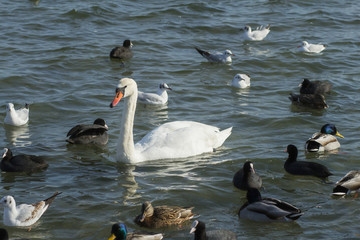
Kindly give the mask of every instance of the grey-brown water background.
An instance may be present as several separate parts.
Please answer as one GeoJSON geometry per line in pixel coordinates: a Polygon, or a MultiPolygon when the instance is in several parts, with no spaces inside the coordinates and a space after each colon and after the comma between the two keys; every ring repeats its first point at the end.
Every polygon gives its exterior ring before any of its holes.
{"type": "MultiPolygon", "coordinates": [[[[299,158],[326,164],[333,173],[328,182],[335,182],[348,171],[359,168],[359,77],[360,1],[354,1],[178,1],[86,1],[2,1],[0,11],[0,85],[1,124],[5,116],[5,103],[12,102],[18,107],[26,102],[30,104],[30,123],[21,129],[2,125],[0,132],[0,148],[9,147],[15,152],[46,156],[50,165],[47,171],[30,175],[23,174],[1,173],[1,195],[13,195],[18,203],[33,202],[47,197],[57,190],[63,192],[30,232],[23,228],[7,228],[12,236],[36,239],[107,239],[113,222],[126,222],[130,231],[139,229],[132,220],[140,212],[141,203],[149,199],[156,205],[166,204],[170,205],[193,206],[209,229],[225,228],[235,231],[240,239],[320,239],[359,238],[359,199],[335,199],[330,196],[332,185],[310,177],[297,177],[284,173],[283,164],[288,155],[283,151],[288,144],[295,144],[300,149],[299,158]],[[162,160],[129,166],[116,163],[115,157],[122,107],[122,102],[114,110],[109,108],[117,82],[120,77],[133,77],[142,91],[155,92],[159,83],[165,82],[174,89],[169,94],[169,104],[162,108],[138,106],[135,118],[134,134],[135,142],[159,124],[176,120],[193,120],[225,128],[233,125],[233,133],[223,146],[214,153],[184,159],[162,160]],[[290,202],[304,210],[305,214],[295,223],[261,224],[238,219],[237,211],[245,201],[245,192],[238,191],[231,185],[232,176],[247,159],[253,161],[257,171],[263,178],[263,196],[274,197],[290,202]],[[289,92],[296,92],[303,77],[333,82],[333,91],[327,98],[329,109],[322,111],[305,110],[292,107],[288,99],[289,92]],[[65,141],[66,132],[77,123],[89,123],[98,117],[104,118],[108,122],[110,139],[106,147],[68,146],[65,141]],[[304,153],[303,146],[306,140],[326,122],[335,124],[346,139],[340,139],[342,146],[338,154],[310,155],[304,153]],[[209,64],[194,50],[194,46],[209,50],[230,50],[236,55],[231,65],[209,64]],[[265,40],[260,42],[242,42],[239,29],[246,24],[253,26],[271,24],[271,32],[265,40]],[[134,42],[134,58],[123,65],[108,58],[110,50],[128,38],[134,42]],[[296,48],[302,40],[327,44],[328,48],[320,55],[299,54],[296,48]],[[249,73],[253,80],[250,89],[240,90],[230,87],[230,81],[236,73],[249,73]]],[[[163,230],[166,239],[192,239],[189,223],[163,230]]]]}

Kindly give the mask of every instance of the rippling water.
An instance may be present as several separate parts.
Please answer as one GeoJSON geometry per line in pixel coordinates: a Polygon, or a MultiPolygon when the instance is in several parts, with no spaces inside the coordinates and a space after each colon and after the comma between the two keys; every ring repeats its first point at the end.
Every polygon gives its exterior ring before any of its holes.
{"type": "MultiPolygon", "coordinates": [[[[359,21],[360,1],[354,1],[216,1],[201,2],[183,1],[170,1],[166,3],[151,1],[122,1],[118,3],[101,1],[10,1],[2,2],[0,10],[0,25],[2,36],[0,43],[0,103],[4,110],[0,113],[1,121],[5,118],[5,104],[12,101],[17,107],[30,102],[30,121],[27,126],[16,128],[3,125],[0,134],[0,146],[11,148],[15,154],[24,153],[46,156],[50,166],[47,171],[30,175],[9,173],[1,173],[1,195],[13,195],[18,203],[31,202],[46,198],[56,191],[64,192],[29,233],[25,228],[7,228],[12,236],[34,239],[107,239],[113,222],[124,221],[130,230],[140,229],[132,221],[139,214],[141,203],[149,199],[156,205],[167,204],[172,205],[195,206],[195,211],[210,229],[223,228],[235,231],[240,239],[282,239],[290,237],[304,239],[354,238],[360,237],[358,226],[359,203],[351,198],[335,199],[330,196],[333,185],[310,177],[297,177],[284,173],[283,164],[288,155],[282,151],[291,143],[300,148],[299,158],[326,164],[334,174],[328,182],[335,182],[349,170],[358,168],[359,99],[359,21]],[[138,106],[135,118],[135,141],[160,124],[176,120],[194,120],[224,128],[233,126],[233,134],[217,152],[185,159],[148,162],[133,166],[117,164],[115,158],[122,104],[113,109],[109,108],[117,82],[120,77],[133,77],[142,91],[155,92],[159,83],[165,82],[174,89],[169,94],[169,104],[161,108],[138,106]],[[263,195],[287,201],[304,210],[305,214],[295,223],[262,224],[238,220],[237,211],[245,201],[245,192],[238,191],[232,185],[232,176],[247,159],[253,161],[257,171],[263,178],[263,195]],[[332,82],[334,91],[326,97],[330,109],[322,111],[300,109],[290,105],[288,93],[298,91],[298,85],[303,77],[332,82]],[[77,123],[89,123],[98,117],[104,118],[109,126],[109,142],[106,147],[68,146],[65,141],[66,132],[77,123]],[[345,138],[340,140],[342,146],[338,154],[307,155],[301,150],[307,139],[326,122],[334,123],[345,138]],[[194,45],[203,49],[222,51],[229,48],[236,55],[231,65],[208,64],[194,49],[194,45]],[[260,42],[243,42],[239,30],[246,24],[254,26],[271,24],[271,32],[265,40],[260,42]],[[118,61],[111,61],[108,56],[110,50],[128,38],[133,41],[134,58],[123,65],[118,61]],[[312,55],[298,53],[296,48],[302,40],[327,44],[328,48],[321,54],[312,55]],[[230,83],[235,73],[249,73],[253,80],[250,89],[240,90],[231,87],[230,83]]],[[[167,239],[191,239],[190,223],[163,230],[167,239]]]]}

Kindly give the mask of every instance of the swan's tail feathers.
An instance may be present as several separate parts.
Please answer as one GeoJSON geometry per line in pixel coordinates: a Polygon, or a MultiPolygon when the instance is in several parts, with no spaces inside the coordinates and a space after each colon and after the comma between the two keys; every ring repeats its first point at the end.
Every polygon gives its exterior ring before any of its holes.
{"type": "Polygon", "coordinates": [[[232,132],[232,127],[225,129],[219,132],[218,135],[217,143],[215,147],[216,148],[220,147],[231,134],[232,132]]]}

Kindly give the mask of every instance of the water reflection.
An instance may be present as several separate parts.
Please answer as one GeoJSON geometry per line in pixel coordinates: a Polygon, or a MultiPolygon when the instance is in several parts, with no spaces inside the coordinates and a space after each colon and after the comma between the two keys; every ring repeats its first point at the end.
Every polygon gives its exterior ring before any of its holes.
{"type": "Polygon", "coordinates": [[[28,125],[26,125],[19,127],[4,125],[6,137],[7,141],[12,144],[12,145],[21,147],[28,146],[32,144],[32,142],[30,139],[30,134],[29,130],[28,125]]]}
{"type": "Polygon", "coordinates": [[[139,186],[135,179],[135,173],[134,172],[136,168],[134,165],[125,165],[121,164],[121,167],[119,164],[118,171],[121,176],[122,176],[120,183],[121,186],[126,190],[124,193],[123,198],[123,202],[121,202],[125,205],[129,205],[128,201],[130,201],[134,199],[140,198],[142,196],[141,195],[136,193],[139,188],[139,186]],[[124,179],[125,177],[125,181],[121,181],[124,179]]]}
{"type": "Polygon", "coordinates": [[[290,111],[294,113],[309,113],[313,116],[320,116],[324,115],[325,112],[326,114],[326,110],[324,109],[313,109],[309,107],[299,106],[295,105],[291,103],[290,104],[290,111]]]}
{"type": "Polygon", "coordinates": [[[147,123],[148,122],[153,125],[158,125],[162,123],[167,120],[168,120],[168,108],[167,104],[165,105],[152,105],[142,104],[138,103],[137,108],[136,114],[138,115],[139,119],[147,119],[147,123]]]}

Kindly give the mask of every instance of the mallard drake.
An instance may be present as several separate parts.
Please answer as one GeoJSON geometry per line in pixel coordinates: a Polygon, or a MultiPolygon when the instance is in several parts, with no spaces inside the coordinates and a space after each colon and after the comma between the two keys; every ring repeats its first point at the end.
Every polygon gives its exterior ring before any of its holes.
{"type": "Polygon", "coordinates": [[[344,138],[337,130],[334,124],[324,124],[321,129],[320,132],[314,133],[312,137],[306,141],[305,145],[305,149],[310,152],[314,152],[331,151],[340,148],[340,144],[335,136],[340,136],[338,137],[344,138]]]}
{"type": "Polygon", "coordinates": [[[296,146],[290,144],[290,145],[287,146],[288,158],[285,163],[284,166],[285,169],[288,173],[296,175],[306,175],[313,176],[321,178],[326,178],[331,175],[333,175],[328,169],[327,167],[321,164],[315,162],[301,161],[297,161],[298,150],[296,146]]]}
{"type": "Polygon", "coordinates": [[[133,53],[132,53],[131,49],[133,45],[133,44],[130,40],[126,40],[123,42],[123,46],[113,48],[110,53],[110,57],[113,58],[122,59],[120,60],[125,60],[129,59],[133,57],[133,53]]]}
{"type": "Polygon", "coordinates": [[[111,236],[107,239],[110,240],[158,240],[163,239],[163,234],[159,233],[153,233],[141,232],[129,233],[125,224],[123,223],[117,223],[112,225],[111,236]]]}
{"type": "Polygon", "coordinates": [[[271,198],[262,198],[260,192],[256,189],[250,188],[247,193],[247,202],[240,208],[239,213],[239,217],[245,219],[256,221],[263,221],[267,222],[280,221],[292,221],[296,220],[303,215],[302,211],[296,207],[286,202],[277,199],[271,198]]]}
{"type": "Polygon", "coordinates": [[[7,172],[32,172],[39,171],[47,169],[48,165],[48,164],[44,159],[43,157],[39,156],[22,154],[14,156],[11,150],[7,148],[4,148],[4,153],[3,153],[1,162],[0,166],[2,171],[7,172]]]}
{"type": "Polygon", "coordinates": [[[310,81],[309,79],[305,78],[304,78],[302,82],[299,86],[300,86],[300,94],[325,94],[330,92],[332,87],[332,84],[328,82],[318,81],[310,81]]]}
{"type": "Polygon", "coordinates": [[[243,166],[240,170],[236,172],[233,178],[233,183],[235,187],[241,190],[248,190],[249,188],[253,188],[260,189],[262,184],[262,180],[260,176],[256,173],[254,169],[253,164],[251,161],[246,161],[243,166]]]}
{"type": "Polygon", "coordinates": [[[188,208],[184,208],[176,206],[159,206],[153,207],[149,201],[147,201],[142,204],[141,214],[135,218],[135,223],[141,226],[152,228],[157,228],[172,225],[180,224],[192,218],[193,218],[194,214],[192,212],[193,207],[188,208]]]}
{"type": "Polygon", "coordinates": [[[69,137],[66,141],[73,144],[92,144],[105,145],[108,141],[108,137],[107,130],[108,132],[108,127],[103,119],[99,118],[97,118],[94,122],[93,124],[86,124],[88,125],[83,124],[77,125],[70,130],[67,134],[67,137],[69,137]]]}
{"type": "Polygon", "coordinates": [[[27,124],[29,120],[29,106],[27,103],[23,108],[17,109],[15,109],[13,103],[8,103],[6,107],[6,117],[5,115],[4,123],[9,125],[16,126],[21,126],[27,124]]]}
{"type": "Polygon", "coordinates": [[[233,79],[231,85],[237,88],[245,88],[250,87],[251,83],[250,80],[251,80],[249,75],[247,74],[236,74],[233,79]]]}
{"type": "Polygon", "coordinates": [[[230,63],[232,62],[232,58],[231,57],[235,55],[229,50],[226,50],[222,53],[218,52],[214,53],[210,53],[210,52],[202,50],[196,47],[195,48],[198,52],[200,54],[210,62],[217,63],[230,63]]]}
{"type": "Polygon", "coordinates": [[[295,105],[317,109],[324,109],[328,108],[328,105],[326,104],[325,97],[321,94],[295,94],[291,93],[289,97],[289,98],[292,102],[295,105]]]}
{"type": "Polygon", "coordinates": [[[235,233],[231,231],[227,230],[220,229],[216,230],[206,231],[205,223],[201,222],[202,221],[195,220],[192,225],[190,232],[190,233],[194,233],[194,240],[236,240],[237,238],[235,233]]]}
{"type": "Polygon", "coordinates": [[[333,195],[342,196],[347,194],[351,192],[352,191],[358,191],[360,188],[360,170],[353,170],[351,171],[350,171],[342,178],[340,180],[336,182],[336,186],[333,190],[333,195]]]}

